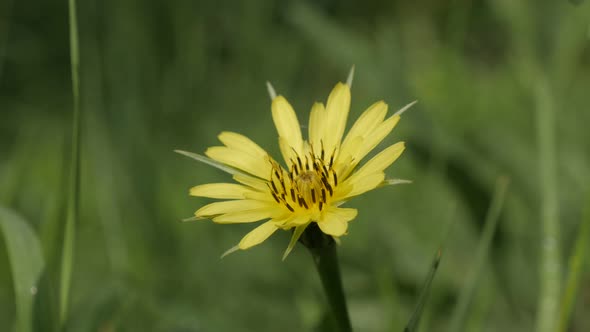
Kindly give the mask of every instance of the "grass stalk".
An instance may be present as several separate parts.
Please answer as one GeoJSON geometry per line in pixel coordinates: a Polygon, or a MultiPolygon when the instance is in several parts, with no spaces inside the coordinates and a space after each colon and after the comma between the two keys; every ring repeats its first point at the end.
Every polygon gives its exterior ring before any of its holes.
{"type": "Polygon", "coordinates": [[[465,284],[459,296],[458,301],[453,313],[449,331],[463,331],[467,316],[475,291],[488,258],[490,248],[493,237],[496,231],[503,205],[505,195],[509,185],[509,180],[505,177],[501,177],[497,180],[495,191],[486,216],[481,238],[477,250],[473,266],[466,278],[465,284]]]}
{"type": "Polygon", "coordinates": [[[73,263],[73,259],[75,240],[75,228],[78,217],[79,209],[80,155],[80,125],[81,121],[80,116],[79,79],[79,55],[78,34],[76,4],[76,0],[69,0],[69,24],[71,76],[72,84],[73,110],[71,152],[71,162],[69,172],[69,183],[67,195],[67,210],[62,252],[60,282],[59,311],[59,323],[63,327],[67,319],[70,287],[73,263]]]}
{"type": "Polygon", "coordinates": [[[413,332],[417,331],[422,316],[425,308],[426,303],[428,299],[433,281],[439,266],[442,255],[442,246],[437,249],[434,257],[428,274],[421,290],[419,297],[418,302],[414,311],[411,316],[409,321],[403,331],[406,332],[413,332]]]}
{"type": "Polygon", "coordinates": [[[565,285],[564,294],[561,303],[558,332],[566,332],[569,324],[578,292],[580,283],[580,279],[584,266],[584,262],[588,257],[588,251],[590,248],[590,199],[589,199],[585,209],[582,221],[578,233],[573,252],[569,258],[568,267],[568,276],[565,285]]]}
{"type": "Polygon", "coordinates": [[[540,291],[539,295],[536,322],[536,332],[553,332],[557,327],[560,300],[561,274],[562,263],[560,257],[560,237],[558,217],[557,182],[556,177],[556,160],[555,117],[554,102],[549,84],[545,77],[540,74],[536,81],[535,102],[537,129],[537,140],[539,155],[539,182],[541,186],[540,191],[541,232],[540,245],[541,253],[540,276],[540,291]]]}

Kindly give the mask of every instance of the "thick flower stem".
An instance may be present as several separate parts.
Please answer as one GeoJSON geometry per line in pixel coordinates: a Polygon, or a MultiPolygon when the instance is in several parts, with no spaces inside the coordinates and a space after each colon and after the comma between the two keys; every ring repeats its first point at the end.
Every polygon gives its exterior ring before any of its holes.
{"type": "Polygon", "coordinates": [[[309,249],[320,277],[334,320],[338,332],[352,332],[352,329],[348,313],[346,301],[344,294],[339,266],[337,257],[336,242],[329,236],[327,236],[321,232],[315,223],[312,223],[305,232],[300,240],[309,249]]]}

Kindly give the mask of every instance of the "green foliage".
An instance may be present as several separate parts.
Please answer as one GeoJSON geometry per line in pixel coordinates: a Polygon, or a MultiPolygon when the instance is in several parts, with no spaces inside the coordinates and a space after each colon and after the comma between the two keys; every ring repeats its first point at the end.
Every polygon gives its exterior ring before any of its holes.
{"type": "MultiPolygon", "coordinates": [[[[326,323],[321,285],[307,253],[298,245],[284,263],[280,259],[291,235],[286,232],[249,251],[218,258],[255,225],[225,227],[206,221],[180,222],[209,200],[187,196],[188,188],[201,183],[231,181],[230,175],[174,153],[174,148],[202,154],[224,129],[246,134],[275,156],[279,155],[265,84],[266,80],[291,101],[303,125],[313,101],[323,101],[337,80],[344,81],[351,65],[356,65],[350,121],[382,97],[392,112],[417,99],[383,147],[402,139],[408,144],[403,156],[387,171],[390,178],[412,179],[412,185],[387,186],[346,203],[360,210],[339,250],[344,289],[355,331],[400,331],[415,307],[425,271],[447,225],[439,220],[454,206],[456,219],[419,325],[422,331],[449,331],[453,310],[464,292],[486,227],[484,222],[498,176],[507,175],[512,182],[494,233],[465,317],[464,331],[530,331],[535,328],[541,285],[543,219],[558,221],[559,251],[552,257],[561,262],[581,249],[574,249],[590,180],[590,111],[590,51],[588,31],[590,2],[491,1],[412,2],[261,1],[239,2],[106,0],[78,2],[80,108],[85,112],[81,119],[79,215],[76,224],[66,327],[78,331],[114,330],[129,331],[311,331],[326,323]],[[554,118],[537,119],[544,107],[550,107],[554,118]],[[552,137],[539,135],[541,126],[553,131],[552,137]],[[544,173],[554,177],[547,186],[544,173]]],[[[10,1],[0,4],[0,204],[22,215],[37,235],[46,265],[34,303],[34,330],[58,330],[61,252],[70,181],[72,94],[67,1],[44,1],[31,6],[26,2],[10,1]]],[[[0,326],[16,326],[17,300],[13,287],[12,255],[0,245],[0,326]]],[[[576,275],[570,283],[559,282],[558,310],[565,292],[588,293],[588,256],[571,273],[563,263],[556,271],[560,280],[576,275]]],[[[583,331],[590,329],[584,296],[562,301],[571,307],[570,327],[583,331]]]]}
{"type": "MultiPolygon", "coordinates": [[[[39,240],[35,232],[24,219],[10,210],[0,207],[0,231],[4,237],[9,258],[15,299],[16,309],[15,330],[19,332],[28,332],[32,331],[34,297],[37,293],[37,283],[44,267],[44,260],[42,254],[39,240]]],[[[3,326],[8,329],[8,324],[3,326]]]]}

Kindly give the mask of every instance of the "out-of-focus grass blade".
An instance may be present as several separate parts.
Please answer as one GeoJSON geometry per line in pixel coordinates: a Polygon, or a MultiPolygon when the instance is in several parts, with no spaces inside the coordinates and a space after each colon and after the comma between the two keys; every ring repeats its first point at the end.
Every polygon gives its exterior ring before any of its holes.
{"type": "Polygon", "coordinates": [[[408,323],[404,329],[404,332],[414,332],[417,330],[419,323],[421,317],[427,300],[430,292],[431,286],[433,280],[439,265],[442,255],[442,247],[439,248],[436,253],[434,258],[429,272],[420,294],[418,302],[414,311],[408,323]]]}
{"type": "Polygon", "coordinates": [[[44,263],[39,240],[35,232],[22,217],[7,209],[0,207],[0,233],[3,233],[11,266],[15,297],[16,307],[16,331],[23,332],[27,332],[32,331],[33,296],[37,293],[37,282],[44,267],[44,263]]]}
{"type": "Polygon", "coordinates": [[[70,174],[68,192],[66,224],[65,223],[61,266],[60,285],[59,320],[61,325],[64,326],[67,316],[70,284],[72,271],[76,221],[78,217],[79,204],[80,154],[80,109],[79,86],[79,55],[76,4],[76,0],[69,0],[69,15],[70,49],[71,73],[73,101],[73,115],[71,153],[71,165],[69,170],[70,174]]]}
{"type": "Polygon", "coordinates": [[[535,107],[537,126],[537,142],[539,150],[539,167],[541,230],[540,246],[541,250],[540,279],[540,287],[536,323],[536,332],[553,332],[558,326],[559,301],[561,296],[562,280],[561,242],[559,218],[559,203],[557,185],[555,108],[552,88],[549,79],[539,70],[536,81],[535,98],[535,107]]]}
{"type": "Polygon", "coordinates": [[[560,311],[559,325],[558,332],[565,332],[567,329],[575,302],[580,282],[580,276],[582,273],[584,262],[587,258],[587,254],[589,249],[590,235],[590,200],[589,198],[586,206],[583,219],[579,229],[574,249],[569,259],[568,276],[562,301],[560,311]]]}
{"type": "Polygon", "coordinates": [[[487,259],[491,243],[497,227],[507,189],[509,185],[509,179],[505,177],[500,177],[496,183],[494,194],[488,211],[486,217],[484,227],[475,258],[473,266],[467,277],[463,288],[459,296],[452,318],[449,331],[461,331],[465,323],[469,307],[474,295],[478,281],[485,266],[487,259]]]}

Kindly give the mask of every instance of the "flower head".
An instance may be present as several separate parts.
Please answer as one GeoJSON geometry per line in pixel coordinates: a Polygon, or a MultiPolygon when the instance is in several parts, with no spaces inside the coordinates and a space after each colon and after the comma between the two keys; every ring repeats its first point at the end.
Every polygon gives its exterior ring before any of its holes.
{"type": "Polygon", "coordinates": [[[386,180],[384,170],[394,162],[403,152],[405,143],[399,142],[387,147],[361,166],[356,167],[395,127],[403,111],[414,103],[408,105],[393,115],[386,118],[388,106],[382,101],[374,103],[357,120],[343,139],[349,111],[351,98],[349,83],[338,83],[329,95],[326,105],[316,102],[311,109],[308,128],[308,139],[304,140],[296,114],[287,100],[282,96],[276,96],[273,89],[269,86],[272,102],[272,117],[278,132],[278,141],[284,164],[279,163],[258,145],[245,136],[232,132],[223,132],[218,136],[223,146],[210,147],[205,153],[207,157],[183,151],[178,152],[221,169],[231,174],[237,183],[216,183],[200,185],[190,189],[190,195],[223,200],[206,205],[195,212],[196,219],[210,219],[219,224],[256,222],[262,220],[267,220],[247,234],[238,244],[226,253],[250,248],[262,242],[279,229],[293,230],[292,238],[284,257],[290,252],[303,232],[310,223],[316,222],[322,232],[335,238],[347,234],[348,223],[357,216],[357,209],[340,207],[347,200],[383,185],[406,182],[402,180],[386,180]]]}

